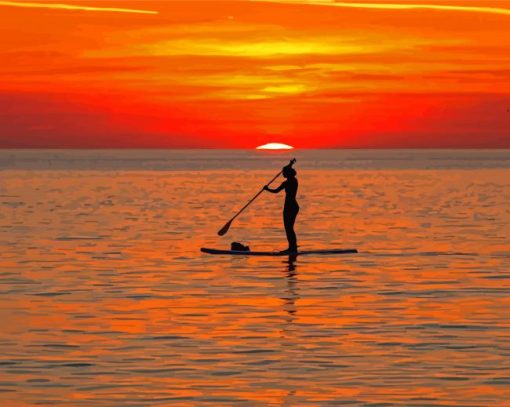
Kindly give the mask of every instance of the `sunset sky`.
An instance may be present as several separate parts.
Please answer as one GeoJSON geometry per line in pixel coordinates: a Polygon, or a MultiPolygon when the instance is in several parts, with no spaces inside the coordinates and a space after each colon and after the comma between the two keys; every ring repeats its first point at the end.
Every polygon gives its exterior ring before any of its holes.
{"type": "Polygon", "coordinates": [[[0,147],[188,147],[249,148],[270,142],[279,142],[305,148],[362,147],[510,147],[510,1],[364,1],[338,2],[325,0],[209,1],[5,1],[0,1],[0,147]]]}

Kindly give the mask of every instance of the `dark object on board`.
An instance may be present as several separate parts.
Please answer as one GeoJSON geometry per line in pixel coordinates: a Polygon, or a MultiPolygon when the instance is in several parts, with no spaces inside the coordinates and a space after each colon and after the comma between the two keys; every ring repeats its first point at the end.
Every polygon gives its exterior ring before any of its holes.
{"type": "Polygon", "coordinates": [[[246,245],[246,246],[241,243],[237,242],[232,242],[231,245],[231,250],[234,251],[249,252],[250,250],[249,246],[246,245]]]}

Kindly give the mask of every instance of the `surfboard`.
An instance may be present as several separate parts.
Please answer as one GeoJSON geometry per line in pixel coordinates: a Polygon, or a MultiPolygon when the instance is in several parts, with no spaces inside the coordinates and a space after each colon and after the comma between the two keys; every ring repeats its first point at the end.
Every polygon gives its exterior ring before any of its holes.
{"type": "MultiPolygon", "coordinates": [[[[216,249],[208,248],[200,248],[201,252],[209,254],[218,255],[230,255],[253,256],[289,256],[289,253],[283,253],[276,251],[247,251],[225,250],[216,249]]],[[[325,250],[309,250],[299,251],[293,255],[332,255],[349,254],[358,253],[357,249],[327,249],[325,250]]]]}

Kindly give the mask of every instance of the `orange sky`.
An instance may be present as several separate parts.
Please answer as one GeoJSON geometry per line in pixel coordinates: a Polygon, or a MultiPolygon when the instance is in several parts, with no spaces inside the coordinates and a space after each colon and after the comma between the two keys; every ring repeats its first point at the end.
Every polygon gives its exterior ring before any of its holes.
{"type": "Polygon", "coordinates": [[[218,1],[0,1],[0,147],[251,147],[274,141],[306,147],[510,147],[510,1],[366,1],[338,2],[326,0],[218,1]]]}

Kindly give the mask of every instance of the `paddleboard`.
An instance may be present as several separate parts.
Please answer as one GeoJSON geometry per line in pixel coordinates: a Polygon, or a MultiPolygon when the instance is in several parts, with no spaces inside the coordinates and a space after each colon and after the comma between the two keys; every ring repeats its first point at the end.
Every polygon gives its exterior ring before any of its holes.
{"type": "MultiPolygon", "coordinates": [[[[269,251],[245,251],[227,250],[223,250],[208,248],[201,248],[201,252],[209,254],[218,255],[231,255],[254,256],[289,256],[289,253],[283,253],[276,251],[273,252],[269,251]]],[[[311,250],[299,251],[293,255],[324,255],[345,254],[349,254],[358,253],[357,249],[331,249],[327,250],[311,250]]]]}

